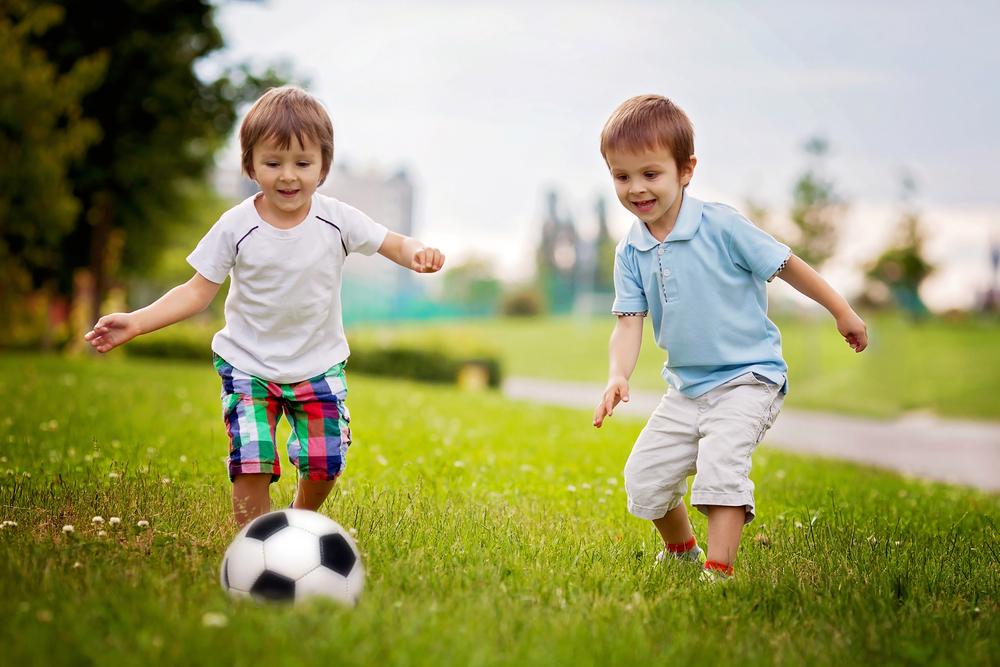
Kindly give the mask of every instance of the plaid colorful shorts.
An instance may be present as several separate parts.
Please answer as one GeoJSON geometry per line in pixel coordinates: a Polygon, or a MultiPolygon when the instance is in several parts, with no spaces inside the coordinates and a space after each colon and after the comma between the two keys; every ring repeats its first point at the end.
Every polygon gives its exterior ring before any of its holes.
{"type": "Polygon", "coordinates": [[[239,473],[270,473],[272,483],[280,478],[280,466],[275,433],[279,416],[284,414],[292,429],[287,444],[288,459],[298,470],[300,478],[316,481],[337,479],[345,467],[347,449],[351,443],[350,416],[344,403],[347,393],[343,363],[337,364],[322,375],[292,384],[281,384],[254,377],[239,370],[214,354],[215,367],[222,380],[223,417],[230,440],[229,475],[231,480],[239,473]]]}

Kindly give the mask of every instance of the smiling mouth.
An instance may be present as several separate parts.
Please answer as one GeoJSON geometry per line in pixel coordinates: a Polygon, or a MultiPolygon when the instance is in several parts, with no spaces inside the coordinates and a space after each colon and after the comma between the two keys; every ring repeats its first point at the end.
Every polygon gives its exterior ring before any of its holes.
{"type": "Polygon", "coordinates": [[[652,209],[656,201],[657,200],[654,199],[650,200],[638,201],[632,203],[639,211],[644,212],[648,211],[652,209]]]}
{"type": "Polygon", "coordinates": [[[292,190],[286,190],[278,189],[278,193],[286,197],[292,197],[296,195],[299,191],[298,189],[292,190]]]}

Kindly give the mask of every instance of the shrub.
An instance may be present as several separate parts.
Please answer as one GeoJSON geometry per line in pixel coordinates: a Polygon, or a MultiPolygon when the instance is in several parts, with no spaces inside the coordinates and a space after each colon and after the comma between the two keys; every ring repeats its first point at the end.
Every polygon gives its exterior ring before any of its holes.
{"type": "Polygon", "coordinates": [[[427,349],[398,344],[386,346],[366,346],[362,344],[352,344],[351,353],[348,364],[348,370],[367,374],[406,378],[418,381],[437,383],[456,383],[463,368],[473,365],[482,367],[488,375],[488,385],[495,388],[500,386],[502,378],[501,366],[497,357],[479,356],[468,356],[446,352],[440,349],[427,349]]]}
{"type": "Polygon", "coordinates": [[[532,285],[519,288],[505,297],[502,304],[501,311],[504,316],[523,317],[531,317],[543,314],[546,308],[544,295],[537,286],[532,285]]]}
{"type": "Polygon", "coordinates": [[[209,327],[202,325],[180,324],[133,339],[122,347],[128,356],[212,361],[211,340],[218,327],[209,327]]]}

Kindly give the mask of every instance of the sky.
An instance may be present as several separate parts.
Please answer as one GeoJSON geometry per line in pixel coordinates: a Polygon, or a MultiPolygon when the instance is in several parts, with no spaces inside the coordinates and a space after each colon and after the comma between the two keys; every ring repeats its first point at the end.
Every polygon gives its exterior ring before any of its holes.
{"type": "MultiPolygon", "coordinates": [[[[241,61],[260,69],[282,61],[328,107],[335,127],[336,161],[353,169],[391,172],[404,167],[416,184],[415,236],[441,247],[454,262],[474,255],[491,259],[503,279],[520,280],[529,277],[544,210],[545,192],[554,188],[585,236],[594,232],[594,201],[608,199],[613,234],[622,235],[632,220],[619,204],[598,148],[600,129],[615,107],[630,96],[647,93],[665,94],[685,110],[695,126],[698,166],[689,192],[696,197],[744,208],[748,198],[771,209],[777,219],[786,210],[796,178],[808,168],[817,168],[850,204],[838,254],[823,270],[834,286],[850,294],[861,287],[859,267],[889,242],[898,215],[901,175],[912,174],[929,241],[927,254],[941,267],[922,290],[932,308],[966,307],[989,280],[989,239],[1000,237],[1000,52],[993,40],[1000,23],[1000,3],[974,0],[951,2],[897,1],[725,2],[562,1],[520,2],[271,0],[266,2],[222,2],[215,17],[229,46],[200,65],[205,78],[241,61]],[[802,147],[813,136],[825,136],[832,149],[820,163],[811,160],[802,147]]],[[[238,171],[236,151],[230,147],[219,167],[238,171]]]]}

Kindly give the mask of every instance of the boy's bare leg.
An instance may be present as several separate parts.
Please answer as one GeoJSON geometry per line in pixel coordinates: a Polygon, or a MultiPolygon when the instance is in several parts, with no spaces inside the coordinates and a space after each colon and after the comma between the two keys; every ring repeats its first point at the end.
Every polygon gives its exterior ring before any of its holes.
{"type": "Polygon", "coordinates": [[[232,499],[235,522],[240,529],[253,519],[270,511],[270,499],[269,490],[272,473],[245,473],[236,475],[233,484],[232,499]]]}
{"type": "Polygon", "coordinates": [[[297,493],[293,504],[293,508],[298,509],[305,509],[317,512],[334,487],[336,480],[309,480],[299,478],[297,493]]]}
{"type": "Polygon", "coordinates": [[[662,518],[652,520],[655,526],[661,535],[665,544],[674,545],[687,543],[693,536],[685,503],[681,502],[678,506],[666,513],[662,518]]]}
{"type": "Polygon", "coordinates": [[[732,566],[738,549],[746,516],[745,506],[711,506],[707,507],[708,515],[708,560],[732,566]]]}

